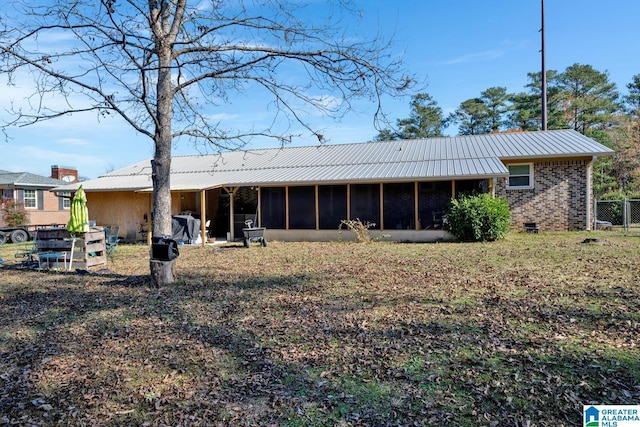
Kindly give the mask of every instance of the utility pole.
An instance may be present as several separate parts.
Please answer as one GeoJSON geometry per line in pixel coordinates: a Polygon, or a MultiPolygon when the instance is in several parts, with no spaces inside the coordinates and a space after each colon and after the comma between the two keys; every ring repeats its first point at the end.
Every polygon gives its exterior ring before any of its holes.
{"type": "Polygon", "coordinates": [[[541,0],[541,70],[541,130],[547,130],[547,81],[546,76],[545,53],[545,26],[544,21],[545,17],[544,8],[544,0],[541,0]]]}

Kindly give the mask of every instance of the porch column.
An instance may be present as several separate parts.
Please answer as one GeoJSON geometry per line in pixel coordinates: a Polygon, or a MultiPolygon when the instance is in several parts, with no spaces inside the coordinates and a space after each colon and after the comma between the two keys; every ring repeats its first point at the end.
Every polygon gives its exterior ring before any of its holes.
{"type": "Polygon", "coordinates": [[[380,220],[380,230],[384,230],[385,229],[384,218],[384,184],[380,182],[379,187],[379,198],[380,220]]]}
{"type": "Polygon", "coordinates": [[[229,226],[230,232],[230,240],[234,242],[235,236],[234,215],[234,197],[236,193],[239,189],[239,187],[230,188],[224,187],[224,190],[229,194],[230,200],[230,216],[229,220],[230,222],[229,226]]]}
{"type": "Polygon", "coordinates": [[[351,198],[350,196],[351,184],[347,184],[347,218],[345,219],[350,220],[351,218],[351,198]]]}
{"type": "Polygon", "coordinates": [[[234,215],[235,217],[234,208],[234,201],[235,191],[229,192],[230,200],[230,241],[234,241],[235,239],[235,232],[234,215]]]}
{"type": "Polygon", "coordinates": [[[315,188],[315,221],[316,225],[315,229],[319,231],[319,187],[316,183],[315,188]]]}
{"type": "Polygon", "coordinates": [[[201,228],[200,232],[201,234],[202,246],[205,247],[209,236],[206,235],[206,195],[205,190],[200,190],[200,210],[201,228]]]}
{"type": "Polygon", "coordinates": [[[285,229],[289,231],[289,186],[285,186],[285,229]]]}
{"type": "Polygon", "coordinates": [[[419,192],[418,190],[419,186],[418,182],[414,182],[414,229],[416,230],[420,230],[421,228],[420,220],[419,215],[419,192]]]}
{"type": "Polygon", "coordinates": [[[151,246],[152,242],[153,219],[153,204],[152,195],[150,192],[148,195],[148,213],[149,211],[148,220],[147,242],[147,246],[151,246]]]}
{"type": "Polygon", "coordinates": [[[262,227],[262,216],[261,197],[261,187],[258,187],[257,190],[258,194],[257,209],[257,213],[256,222],[257,222],[256,226],[258,227],[262,227]]]}

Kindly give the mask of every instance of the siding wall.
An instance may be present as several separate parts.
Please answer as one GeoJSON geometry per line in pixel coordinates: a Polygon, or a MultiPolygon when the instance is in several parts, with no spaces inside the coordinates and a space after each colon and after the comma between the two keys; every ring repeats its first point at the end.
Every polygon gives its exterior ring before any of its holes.
{"type": "Polygon", "coordinates": [[[541,231],[572,231],[585,230],[589,228],[587,221],[587,206],[591,206],[591,194],[588,194],[587,178],[591,159],[575,159],[570,160],[555,160],[539,162],[534,162],[534,189],[510,190],[505,189],[506,179],[498,179],[496,187],[496,196],[507,197],[511,210],[513,229],[523,229],[523,223],[532,222],[539,225],[541,231]]]}
{"type": "MultiPolygon", "coordinates": [[[[151,222],[151,217],[149,213],[151,210],[151,199],[152,195],[149,193],[143,193],[118,191],[118,192],[92,192],[87,193],[87,203],[90,219],[96,221],[97,226],[102,226],[111,225],[120,227],[119,234],[121,238],[132,242],[140,239],[142,237],[138,233],[140,229],[140,224],[144,219],[144,214],[148,213],[148,218],[151,222]]],[[[179,212],[180,202],[180,197],[177,193],[172,193],[172,213],[175,214],[179,212]]],[[[148,225],[147,229],[152,228],[148,225]]]]}

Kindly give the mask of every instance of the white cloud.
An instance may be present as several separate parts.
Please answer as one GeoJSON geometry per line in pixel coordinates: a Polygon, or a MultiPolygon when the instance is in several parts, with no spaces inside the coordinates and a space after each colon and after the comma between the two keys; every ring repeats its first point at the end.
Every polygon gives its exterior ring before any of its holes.
{"type": "Polygon", "coordinates": [[[311,96],[310,99],[317,105],[321,108],[325,110],[334,111],[340,109],[343,103],[343,99],[341,98],[329,95],[321,95],[317,96],[311,96]]]}
{"type": "Polygon", "coordinates": [[[447,60],[438,62],[441,65],[451,65],[471,62],[475,62],[486,61],[496,59],[503,56],[504,52],[500,50],[490,50],[486,51],[463,55],[447,60]]]}
{"type": "Polygon", "coordinates": [[[242,115],[238,114],[224,113],[215,113],[217,114],[212,114],[208,116],[209,121],[212,122],[218,122],[233,121],[238,120],[242,118],[242,115]]]}
{"type": "Polygon", "coordinates": [[[56,141],[61,144],[69,146],[88,146],[92,144],[89,140],[81,138],[63,138],[56,141]]]}
{"type": "Polygon", "coordinates": [[[25,146],[21,145],[18,150],[12,150],[10,158],[0,161],[0,169],[5,169],[15,171],[25,171],[45,176],[49,176],[50,172],[50,166],[56,164],[69,166],[78,168],[80,174],[84,176],[90,175],[93,176],[103,172],[107,165],[105,159],[95,155],[78,154],[63,150],[53,150],[30,145],[25,146]]]}

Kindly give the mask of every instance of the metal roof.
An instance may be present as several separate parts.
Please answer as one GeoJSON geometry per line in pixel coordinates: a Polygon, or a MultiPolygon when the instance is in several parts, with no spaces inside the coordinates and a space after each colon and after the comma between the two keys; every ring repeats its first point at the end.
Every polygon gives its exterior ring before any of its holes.
{"type": "MultiPolygon", "coordinates": [[[[179,156],[172,157],[171,176],[171,187],[173,191],[201,190],[223,186],[280,185],[323,183],[388,182],[412,180],[475,179],[481,178],[508,176],[508,171],[503,162],[532,159],[611,155],[613,151],[573,130],[546,131],[450,137],[332,145],[307,146],[225,152],[217,155],[179,156]]],[[[150,191],[152,186],[150,158],[81,184],[86,191],[150,191]]],[[[59,188],[60,191],[71,189],[72,185],[59,188]]]]}

